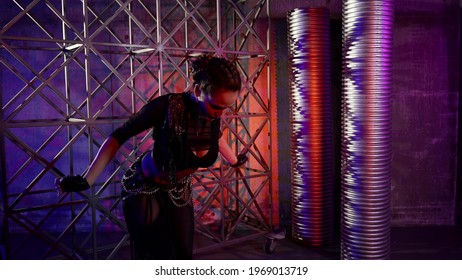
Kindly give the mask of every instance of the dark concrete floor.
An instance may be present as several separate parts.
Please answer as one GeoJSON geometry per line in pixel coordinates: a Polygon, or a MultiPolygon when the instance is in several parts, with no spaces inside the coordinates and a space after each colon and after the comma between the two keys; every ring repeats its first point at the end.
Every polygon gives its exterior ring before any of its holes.
{"type": "MultiPolygon", "coordinates": [[[[391,260],[462,260],[462,230],[456,228],[451,226],[420,226],[418,227],[393,227],[391,233],[391,260]]],[[[321,260],[336,260],[340,259],[340,248],[339,241],[335,241],[330,245],[318,248],[306,246],[295,242],[288,238],[279,241],[275,251],[270,255],[265,253],[264,249],[265,237],[257,238],[257,239],[228,247],[217,249],[203,253],[195,254],[194,259],[247,259],[252,260],[259,259],[267,260],[265,259],[321,260]]]]}
{"type": "MultiPolygon", "coordinates": [[[[391,231],[391,260],[462,260],[462,230],[451,226],[421,226],[417,227],[393,227],[391,231]]],[[[264,246],[266,239],[263,233],[258,237],[232,245],[194,254],[194,259],[201,260],[336,260],[340,259],[340,242],[337,240],[326,246],[316,248],[300,244],[288,238],[279,241],[273,254],[265,253],[264,246]]],[[[50,246],[30,237],[26,242],[21,243],[21,249],[11,259],[42,259],[50,246]]],[[[87,253],[79,252],[80,256],[86,259],[107,259],[114,245],[108,245],[108,248],[94,255],[90,247],[87,253]]],[[[125,260],[131,258],[128,240],[111,258],[125,260]]],[[[121,241],[121,233],[104,233],[104,239],[112,244],[121,241]]],[[[14,235],[10,238],[14,244],[18,243],[14,240],[23,240],[23,236],[14,235]]],[[[62,258],[59,254],[55,257],[51,254],[47,258],[62,258]]]]}
{"type": "Polygon", "coordinates": [[[391,259],[398,260],[422,260],[426,259],[433,260],[462,260],[462,230],[452,226],[424,226],[420,227],[398,227],[392,228],[391,235],[392,244],[391,245],[391,259]]]}

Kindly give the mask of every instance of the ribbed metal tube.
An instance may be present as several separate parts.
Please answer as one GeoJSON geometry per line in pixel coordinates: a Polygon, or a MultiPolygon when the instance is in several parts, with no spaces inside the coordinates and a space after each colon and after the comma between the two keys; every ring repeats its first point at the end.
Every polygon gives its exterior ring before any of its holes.
{"type": "Polygon", "coordinates": [[[342,75],[343,89],[342,108],[341,209],[341,259],[388,259],[390,255],[390,231],[391,123],[391,66],[393,15],[393,0],[343,0],[343,71],[342,75]]]}
{"type": "Polygon", "coordinates": [[[291,152],[292,170],[291,174],[292,194],[292,237],[296,240],[312,246],[324,244],[331,241],[333,233],[333,207],[332,203],[333,191],[332,127],[330,83],[330,50],[329,11],[324,8],[293,9],[288,14],[289,68],[291,87],[290,97],[291,111],[291,152]]]}

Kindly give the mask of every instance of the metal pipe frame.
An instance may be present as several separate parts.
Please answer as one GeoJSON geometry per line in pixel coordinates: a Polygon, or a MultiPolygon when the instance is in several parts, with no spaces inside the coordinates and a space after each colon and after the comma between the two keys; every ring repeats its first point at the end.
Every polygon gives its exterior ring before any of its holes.
{"type": "Polygon", "coordinates": [[[122,214],[118,187],[122,174],[141,151],[152,146],[151,133],[141,134],[122,146],[117,157],[91,189],[82,193],[57,195],[52,181],[62,175],[83,173],[110,132],[150,100],[170,92],[178,92],[179,84],[188,90],[192,84],[188,77],[190,61],[199,53],[212,53],[235,60],[244,80],[242,93],[235,105],[223,118],[225,136],[237,153],[247,150],[250,161],[239,169],[229,168],[221,158],[212,167],[200,170],[194,176],[193,187],[194,191],[196,231],[206,238],[194,245],[196,253],[253,239],[272,229],[271,148],[271,116],[269,62],[269,0],[228,1],[184,0],[159,1],[135,0],[95,1],[35,0],[26,6],[14,0],[4,6],[17,14],[2,12],[0,23],[4,24],[0,32],[0,64],[2,85],[10,78],[7,94],[2,86],[1,107],[0,171],[1,175],[0,209],[4,213],[3,230],[7,259],[122,259],[130,240],[122,214]],[[114,232],[114,238],[107,238],[107,231],[114,232]],[[215,213],[215,219],[210,221],[208,213],[215,213]],[[30,251],[31,243],[36,254],[32,256],[30,251]],[[42,55],[44,59],[38,63],[36,57],[42,55]]]}

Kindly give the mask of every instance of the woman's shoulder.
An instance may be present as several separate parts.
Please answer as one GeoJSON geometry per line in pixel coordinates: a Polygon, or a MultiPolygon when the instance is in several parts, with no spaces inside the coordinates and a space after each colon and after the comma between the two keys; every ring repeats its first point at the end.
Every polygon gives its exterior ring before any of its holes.
{"type": "Polygon", "coordinates": [[[178,98],[184,94],[182,93],[167,93],[151,99],[146,104],[147,107],[156,107],[160,106],[164,107],[173,99],[180,99],[182,98],[178,98]]]}
{"type": "Polygon", "coordinates": [[[184,107],[188,111],[196,114],[200,114],[200,108],[199,101],[193,93],[189,92],[184,92],[180,93],[170,93],[159,96],[153,99],[146,104],[146,107],[155,108],[169,108],[174,110],[178,110],[184,107]]]}
{"type": "Polygon", "coordinates": [[[176,96],[184,101],[185,105],[188,109],[199,109],[199,102],[200,102],[195,95],[191,92],[182,92],[184,93],[179,93],[174,95],[176,96]],[[181,99],[180,97],[181,95],[181,99]]]}
{"type": "Polygon", "coordinates": [[[150,101],[154,101],[157,99],[171,100],[172,99],[178,100],[185,101],[185,103],[191,103],[189,102],[197,103],[198,100],[197,99],[192,92],[181,92],[179,93],[171,93],[165,94],[155,98],[152,100],[150,101]]]}

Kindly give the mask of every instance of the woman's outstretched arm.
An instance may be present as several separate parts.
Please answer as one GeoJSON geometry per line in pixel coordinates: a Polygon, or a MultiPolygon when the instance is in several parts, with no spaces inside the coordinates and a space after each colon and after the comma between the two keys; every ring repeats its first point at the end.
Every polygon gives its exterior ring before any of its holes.
{"type": "Polygon", "coordinates": [[[104,142],[100,148],[95,158],[87,171],[83,176],[87,181],[90,186],[94,184],[94,183],[109,163],[114,157],[120,147],[118,142],[114,137],[109,136],[104,142]]]}
{"type": "Polygon", "coordinates": [[[71,175],[56,179],[55,182],[56,186],[63,192],[72,192],[86,190],[89,186],[93,185],[99,176],[114,157],[122,144],[131,137],[136,135],[150,128],[155,129],[158,123],[161,120],[168,102],[169,95],[164,95],[150,101],[145,105],[136,113],[131,116],[125,123],[112,132],[110,136],[105,140],[87,171],[83,176],[77,175],[71,175]]]}
{"type": "Polygon", "coordinates": [[[96,181],[98,177],[103,171],[110,161],[112,160],[122,144],[130,138],[144,131],[153,128],[154,130],[161,120],[168,105],[168,95],[164,95],[164,96],[153,99],[140,109],[138,112],[131,116],[129,120],[115,130],[104,142],[90,166],[84,177],[88,182],[90,186],[96,181]]]}
{"type": "Polygon", "coordinates": [[[236,164],[238,160],[237,157],[228,144],[224,136],[219,139],[219,151],[225,159],[230,165],[236,164]]]}

